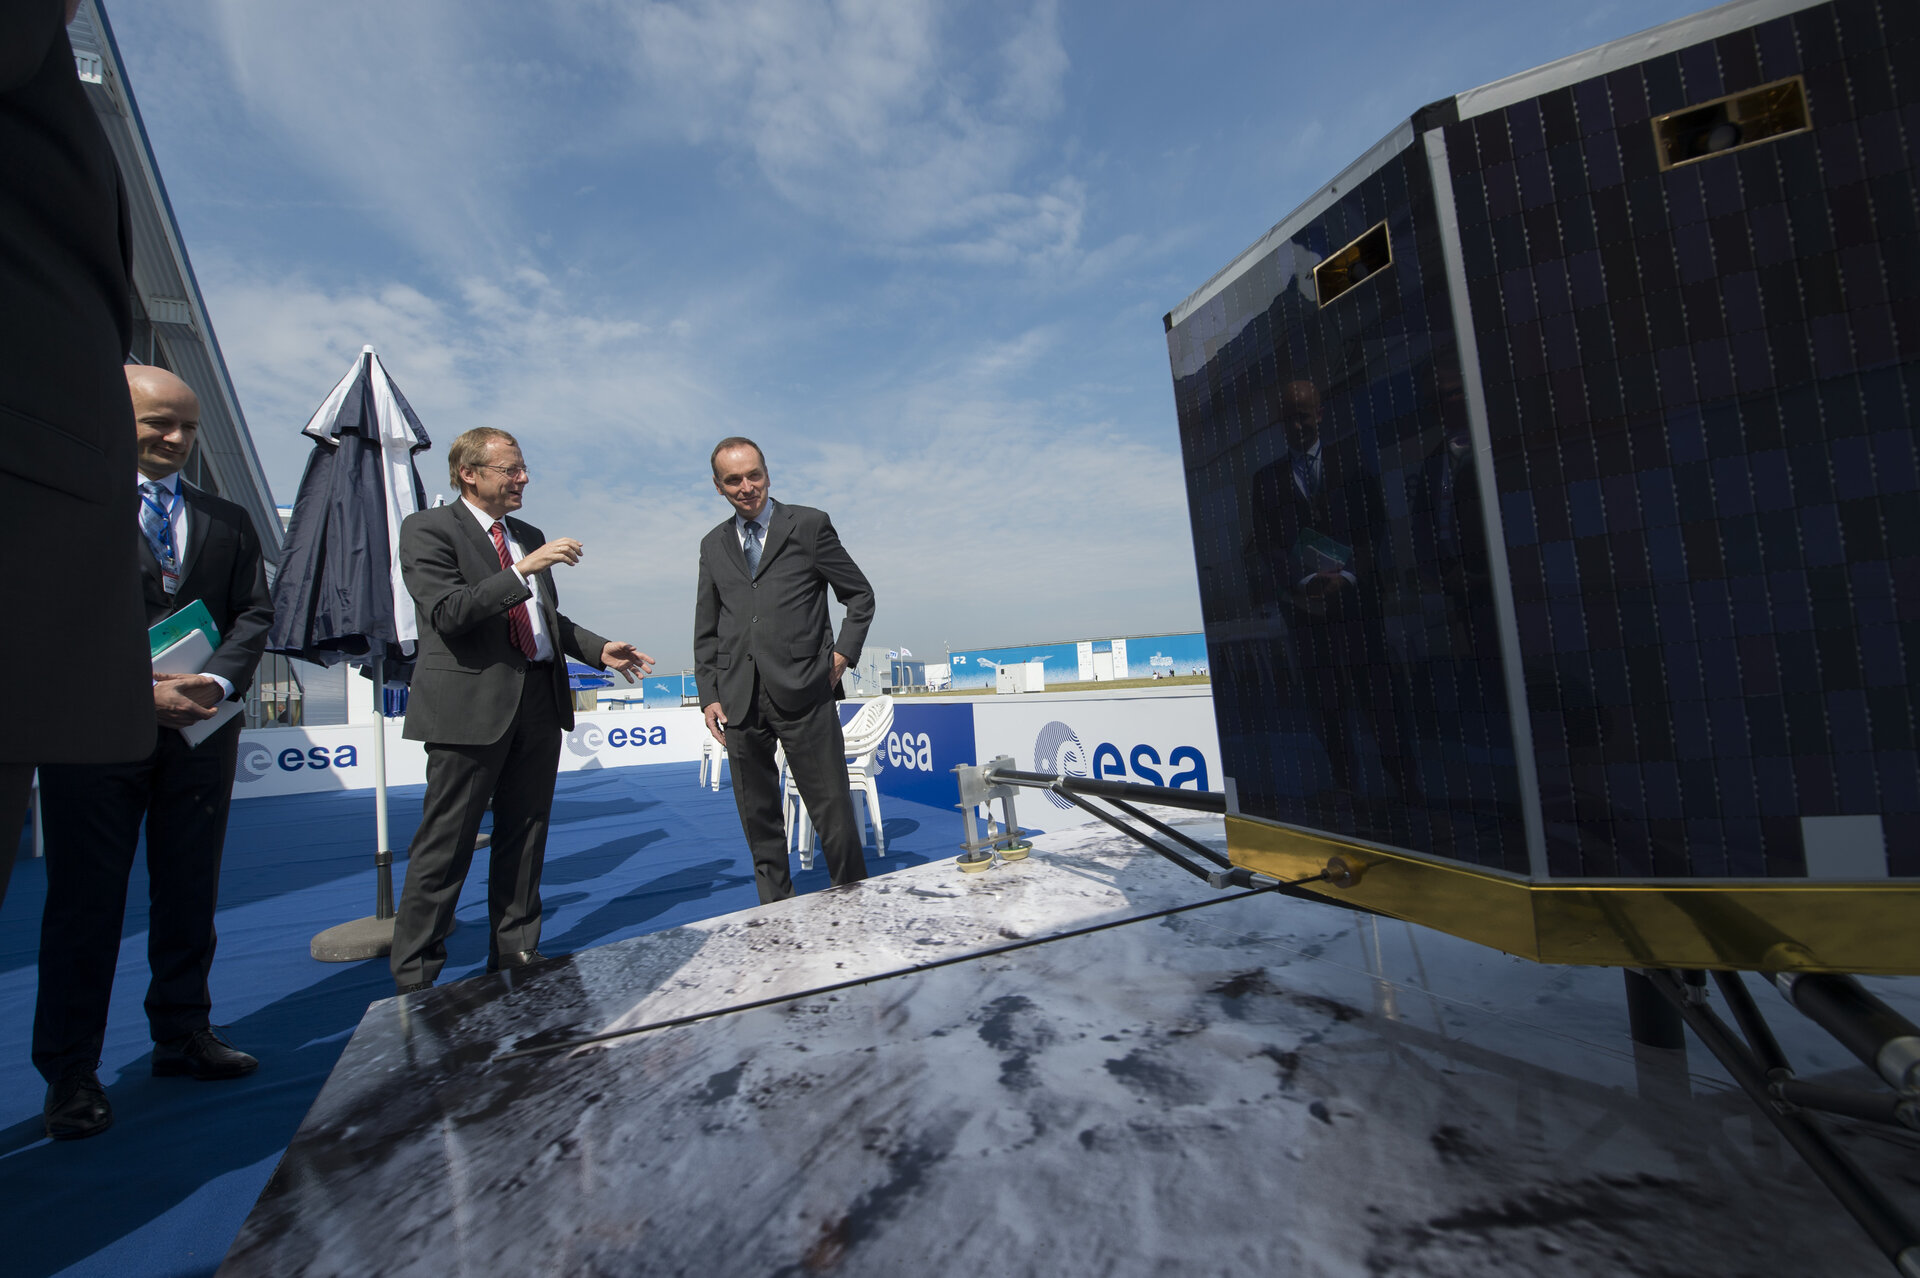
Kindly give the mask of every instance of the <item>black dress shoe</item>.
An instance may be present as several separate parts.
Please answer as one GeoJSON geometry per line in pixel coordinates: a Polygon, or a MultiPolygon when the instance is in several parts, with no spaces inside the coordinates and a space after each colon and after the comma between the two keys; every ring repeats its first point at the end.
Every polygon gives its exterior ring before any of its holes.
{"type": "Polygon", "coordinates": [[[112,1111],[93,1067],[75,1066],[68,1069],[49,1087],[43,1109],[45,1132],[53,1140],[75,1140],[98,1134],[113,1125],[112,1111]]]}
{"type": "Polygon", "coordinates": [[[408,994],[432,988],[434,983],[431,979],[412,982],[396,985],[396,996],[408,994]]]}
{"type": "Polygon", "coordinates": [[[153,1056],[152,1072],[155,1077],[188,1076],[201,1080],[220,1080],[242,1077],[255,1071],[259,1065],[257,1059],[235,1048],[210,1028],[199,1028],[177,1039],[156,1043],[153,1056]]]}
{"type": "Polygon", "coordinates": [[[487,966],[487,972],[493,973],[527,966],[548,961],[548,957],[536,949],[523,951],[510,952],[490,957],[487,966]]]}

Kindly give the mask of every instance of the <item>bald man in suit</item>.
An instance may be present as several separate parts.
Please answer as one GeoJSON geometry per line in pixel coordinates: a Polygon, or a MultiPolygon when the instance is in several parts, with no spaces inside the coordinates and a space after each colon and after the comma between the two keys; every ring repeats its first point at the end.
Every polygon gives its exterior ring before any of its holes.
{"type": "Polygon", "coordinates": [[[158,742],[143,759],[118,764],[43,764],[41,768],[47,879],[32,1052],[35,1065],[50,1083],[44,1114],[48,1136],[69,1140],[103,1132],[113,1117],[97,1078],[131,867],[144,824],[151,899],[148,946],[151,977],[145,1001],[156,1075],[230,1080],[253,1072],[258,1063],[211,1028],[209,977],[217,939],[214,925],[219,873],[243,717],[236,714],[196,746],[179,731],[214,717],[220,704],[242,701],[265,647],[272,614],[260,541],[245,509],[186,483],[179,475],[196,441],[199,404],[188,384],[162,368],[131,366],[124,371],[133,409],[137,458],[138,518],[130,510],[123,534],[136,545],[149,625],[197,602],[204,604],[221,636],[200,674],[153,677],[143,695],[161,725],[158,742]]]}

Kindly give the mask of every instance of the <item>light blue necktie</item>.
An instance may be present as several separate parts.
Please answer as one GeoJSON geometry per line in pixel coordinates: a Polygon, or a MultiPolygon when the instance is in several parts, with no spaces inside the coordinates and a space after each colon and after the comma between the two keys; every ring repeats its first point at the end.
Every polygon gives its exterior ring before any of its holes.
{"type": "Polygon", "coordinates": [[[745,527],[746,540],[743,545],[743,550],[751,577],[757,575],[761,556],[760,527],[757,521],[749,521],[745,527]]]}
{"type": "Polygon", "coordinates": [[[157,560],[168,573],[178,573],[170,515],[172,502],[178,498],[157,481],[148,480],[142,483],[141,529],[157,560]]]}

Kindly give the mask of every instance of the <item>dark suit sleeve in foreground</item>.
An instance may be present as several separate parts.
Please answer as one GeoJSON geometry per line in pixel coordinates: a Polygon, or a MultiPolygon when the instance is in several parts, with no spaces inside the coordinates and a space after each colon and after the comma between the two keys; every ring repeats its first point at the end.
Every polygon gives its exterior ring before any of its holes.
{"type": "Polygon", "coordinates": [[[399,552],[404,584],[432,628],[442,636],[458,636],[532,598],[532,592],[511,569],[503,569],[469,585],[459,572],[456,550],[444,519],[435,519],[436,511],[422,511],[408,517],[402,524],[399,552]]]}
{"type": "Polygon", "coordinates": [[[10,91],[34,77],[46,61],[51,43],[63,30],[62,20],[64,16],[61,0],[0,0],[0,92],[10,91]]]}
{"type": "Polygon", "coordinates": [[[846,659],[848,666],[857,665],[874,614],[875,598],[871,585],[841,543],[829,518],[823,515],[815,547],[815,563],[833,590],[836,597],[847,609],[834,650],[846,659]]]}
{"type": "Polygon", "coordinates": [[[236,519],[240,545],[227,586],[227,597],[236,615],[226,630],[221,644],[209,660],[203,672],[223,677],[234,687],[234,699],[244,699],[262,656],[274,616],[271,596],[265,576],[263,555],[257,531],[245,511],[235,507],[231,513],[236,519]]]}

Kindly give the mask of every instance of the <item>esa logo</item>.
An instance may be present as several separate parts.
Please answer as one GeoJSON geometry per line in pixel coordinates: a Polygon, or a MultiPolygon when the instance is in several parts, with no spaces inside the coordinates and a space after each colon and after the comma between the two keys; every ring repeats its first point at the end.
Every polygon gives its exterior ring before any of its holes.
{"type": "MultiPolygon", "coordinates": [[[[1174,746],[1163,757],[1158,747],[1142,742],[1124,750],[1111,742],[1100,742],[1090,750],[1068,725],[1055,720],[1045,725],[1036,739],[1034,751],[1035,772],[1100,779],[1133,781],[1172,788],[1190,787],[1202,791],[1209,789],[1205,757],[1197,747],[1186,745],[1174,746]]],[[[1049,791],[1044,797],[1061,809],[1072,807],[1070,802],[1049,791]]]]}
{"type": "Polygon", "coordinates": [[[584,757],[594,756],[602,747],[616,748],[637,747],[666,744],[667,738],[664,725],[605,728],[597,724],[590,723],[580,725],[567,734],[567,747],[577,755],[584,757]]]}
{"type": "Polygon", "coordinates": [[[243,784],[259,780],[275,768],[290,774],[304,769],[316,771],[358,766],[356,746],[345,744],[331,748],[318,745],[306,748],[290,747],[276,752],[262,742],[254,741],[242,745],[237,762],[236,779],[243,784]]]}
{"type": "Polygon", "coordinates": [[[904,732],[890,733],[886,739],[884,757],[889,765],[910,771],[932,772],[933,768],[931,739],[929,733],[918,733],[904,732]]]}

